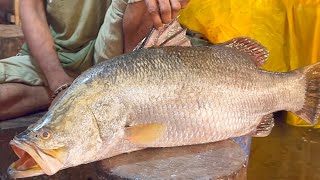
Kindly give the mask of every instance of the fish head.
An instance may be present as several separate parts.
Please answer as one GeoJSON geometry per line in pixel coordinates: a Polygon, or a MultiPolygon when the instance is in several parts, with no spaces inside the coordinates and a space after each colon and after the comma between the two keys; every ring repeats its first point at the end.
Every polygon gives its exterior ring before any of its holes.
{"type": "Polygon", "coordinates": [[[84,101],[73,101],[71,97],[66,104],[57,105],[52,109],[41,119],[36,123],[28,127],[28,129],[14,137],[10,144],[14,152],[20,159],[10,165],[8,169],[8,174],[14,178],[20,178],[40,175],[43,174],[52,175],[59,171],[59,170],[85,163],[95,160],[99,154],[99,149],[101,145],[100,133],[94,118],[84,101]]]}
{"type": "Polygon", "coordinates": [[[67,147],[65,143],[64,143],[67,136],[59,137],[62,133],[61,132],[57,133],[55,128],[51,128],[50,124],[36,124],[38,125],[33,125],[23,132],[15,136],[13,140],[10,141],[10,145],[12,149],[19,158],[19,159],[10,165],[8,169],[8,174],[13,178],[21,178],[45,174],[51,175],[55,173],[59,170],[63,168],[65,159],[67,155],[65,151],[67,147]]]}
{"type": "Polygon", "coordinates": [[[20,159],[10,165],[8,169],[8,174],[13,178],[21,178],[39,175],[44,174],[52,175],[53,174],[63,167],[63,159],[65,154],[63,150],[63,146],[59,147],[49,147],[45,142],[40,141],[46,141],[45,139],[51,137],[51,131],[47,130],[43,130],[40,132],[33,132],[28,130],[18,135],[12,140],[10,142],[11,147],[15,153],[20,159]],[[44,148],[40,148],[41,144],[48,147],[44,148]]]}

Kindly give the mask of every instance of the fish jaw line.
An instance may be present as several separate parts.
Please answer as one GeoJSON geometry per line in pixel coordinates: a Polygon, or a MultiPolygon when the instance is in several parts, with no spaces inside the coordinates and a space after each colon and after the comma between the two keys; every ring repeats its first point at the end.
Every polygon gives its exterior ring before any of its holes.
{"type": "Polygon", "coordinates": [[[10,165],[8,169],[8,174],[13,178],[21,178],[40,175],[42,174],[53,175],[58,171],[63,168],[63,163],[56,157],[57,153],[52,152],[56,150],[52,150],[46,151],[47,150],[42,150],[31,144],[14,139],[14,140],[10,141],[10,145],[15,153],[20,159],[10,165]],[[29,165],[25,165],[28,161],[29,165]]]}

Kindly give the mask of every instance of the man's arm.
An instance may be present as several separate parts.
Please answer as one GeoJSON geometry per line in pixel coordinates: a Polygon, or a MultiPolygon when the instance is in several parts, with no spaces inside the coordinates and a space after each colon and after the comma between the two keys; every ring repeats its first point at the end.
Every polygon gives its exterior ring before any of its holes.
{"type": "Polygon", "coordinates": [[[24,33],[26,41],[32,56],[39,66],[44,75],[48,82],[49,88],[52,92],[62,85],[73,81],[73,78],[69,77],[65,72],[63,68],[60,63],[58,56],[54,47],[54,42],[51,34],[49,28],[46,18],[44,6],[44,0],[20,0],[20,12],[22,25],[22,29],[24,33]]]}

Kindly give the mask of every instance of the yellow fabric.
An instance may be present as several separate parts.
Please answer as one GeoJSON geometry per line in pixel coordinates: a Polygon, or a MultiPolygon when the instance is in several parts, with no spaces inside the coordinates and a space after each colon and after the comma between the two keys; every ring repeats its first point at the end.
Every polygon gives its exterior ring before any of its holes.
{"type": "MultiPolygon", "coordinates": [[[[223,0],[191,0],[189,4],[180,14],[179,21],[184,25],[190,29],[198,32],[206,36],[211,42],[216,43],[223,42],[239,36],[246,36],[255,39],[268,48],[270,55],[267,63],[262,68],[272,71],[284,72],[314,63],[320,60],[320,0],[223,0]]],[[[300,126],[310,126],[303,120],[291,113],[288,113],[286,121],[290,124],[300,126]]],[[[319,128],[320,124],[314,126],[319,128]]]]}

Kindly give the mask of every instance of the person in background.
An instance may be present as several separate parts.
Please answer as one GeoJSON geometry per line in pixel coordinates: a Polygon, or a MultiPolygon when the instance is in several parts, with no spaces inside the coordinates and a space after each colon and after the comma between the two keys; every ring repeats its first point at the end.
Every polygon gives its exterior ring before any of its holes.
{"type": "Polygon", "coordinates": [[[179,11],[187,5],[188,0],[96,0],[92,1],[76,0],[71,1],[55,0],[20,0],[20,12],[22,27],[26,42],[17,56],[0,60],[0,120],[4,120],[21,116],[47,108],[51,105],[53,105],[79,74],[95,64],[124,53],[132,51],[135,46],[141,41],[152,27],[158,28],[167,23],[177,16],[179,11]]]}

